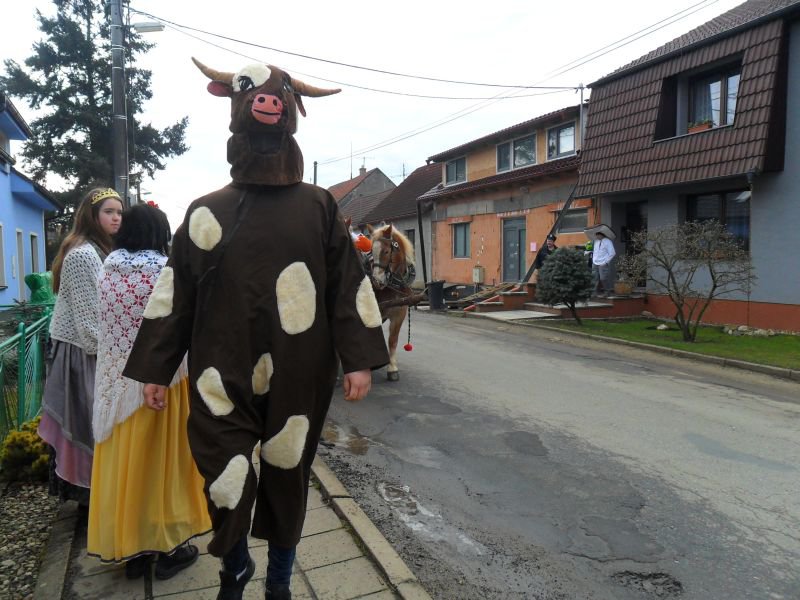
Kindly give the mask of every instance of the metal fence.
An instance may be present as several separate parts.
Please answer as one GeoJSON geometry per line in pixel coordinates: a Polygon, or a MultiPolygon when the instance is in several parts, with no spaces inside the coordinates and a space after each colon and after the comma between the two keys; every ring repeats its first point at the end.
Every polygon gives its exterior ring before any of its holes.
{"type": "Polygon", "coordinates": [[[39,319],[29,324],[20,322],[14,335],[0,343],[0,440],[4,439],[10,430],[20,428],[22,424],[38,415],[40,411],[45,378],[45,349],[52,310],[48,307],[39,319]]]}

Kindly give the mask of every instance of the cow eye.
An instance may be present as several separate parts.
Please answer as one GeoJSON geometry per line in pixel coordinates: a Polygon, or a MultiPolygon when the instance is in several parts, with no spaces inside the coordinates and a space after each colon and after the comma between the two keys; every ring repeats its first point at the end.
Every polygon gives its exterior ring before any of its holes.
{"type": "Polygon", "coordinates": [[[238,81],[240,90],[244,92],[245,91],[255,88],[255,86],[251,78],[243,75],[238,77],[238,81]]]}

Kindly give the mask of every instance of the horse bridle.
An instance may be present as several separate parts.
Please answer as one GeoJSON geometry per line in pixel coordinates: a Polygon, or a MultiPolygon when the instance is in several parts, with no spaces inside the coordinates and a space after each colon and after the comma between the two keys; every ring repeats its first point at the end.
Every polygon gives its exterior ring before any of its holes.
{"type": "Polygon", "coordinates": [[[399,249],[399,243],[393,239],[389,239],[390,248],[388,258],[385,264],[374,264],[374,257],[372,253],[369,254],[369,262],[372,266],[369,270],[369,276],[372,281],[375,282],[372,272],[372,268],[378,268],[383,269],[384,273],[384,283],[386,287],[399,291],[403,291],[408,289],[409,285],[415,279],[415,269],[413,264],[406,262],[406,272],[404,277],[397,276],[391,269],[393,253],[399,249]]]}

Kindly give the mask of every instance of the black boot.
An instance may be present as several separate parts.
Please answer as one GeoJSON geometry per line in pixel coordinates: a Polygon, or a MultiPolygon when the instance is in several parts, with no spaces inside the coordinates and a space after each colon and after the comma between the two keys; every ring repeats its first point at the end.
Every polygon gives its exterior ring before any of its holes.
{"type": "Polygon", "coordinates": [[[255,562],[250,558],[248,558],[248,563],[244,573],[237,579],[237,574],[226,571],[220,571],[220,589],[216,600],[242,600],[243,592],[246,585],[252,577],[255,571],[255,562]]]}
{"type": "Polygon", "coordinates": [[[266,583],[266,589],[265,600],[291,600],[290,584],[282,584],[266,583]]]}
{"type": "Polygon", "coordinates": [[[198,547],[188,544],[178,548],[171,554],[159,553],[155,569],[155,577],[160,580],[168,579],[172,577],[182,570],[190,566],[198,559],[199,554],[198,547]]]}

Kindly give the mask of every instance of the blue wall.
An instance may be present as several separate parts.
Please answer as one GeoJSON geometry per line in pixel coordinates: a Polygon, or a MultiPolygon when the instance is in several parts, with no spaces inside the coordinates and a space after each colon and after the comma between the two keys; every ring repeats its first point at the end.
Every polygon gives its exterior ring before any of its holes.
{"type": "Polygon", "coordinates": [[[38,271],[44,271],[46,267],[45,246],[45,237],[43,217],[42,198],[35,198],[28,193],[12,193],[12,178],[14,182],[14,189],[25,188],[25,181],[4,165],[0,163],[0,225],[2,225],[2,275],[0,275],[0,284],[5,287],[0,290],[0,304],[5,305],[13,304],[15,299],[20,299],[20,281],[24,289],[24,299],[29,299],[30,293],[24,283],[24,276],[34,271],[32,251],[31,234],[38,236],[36,246],[38,250],[38,271]],[[18,228],[22,234],[22,255],[24,263],[24,272],[20,273],[18,268],[17,233],[18,228]]]}

